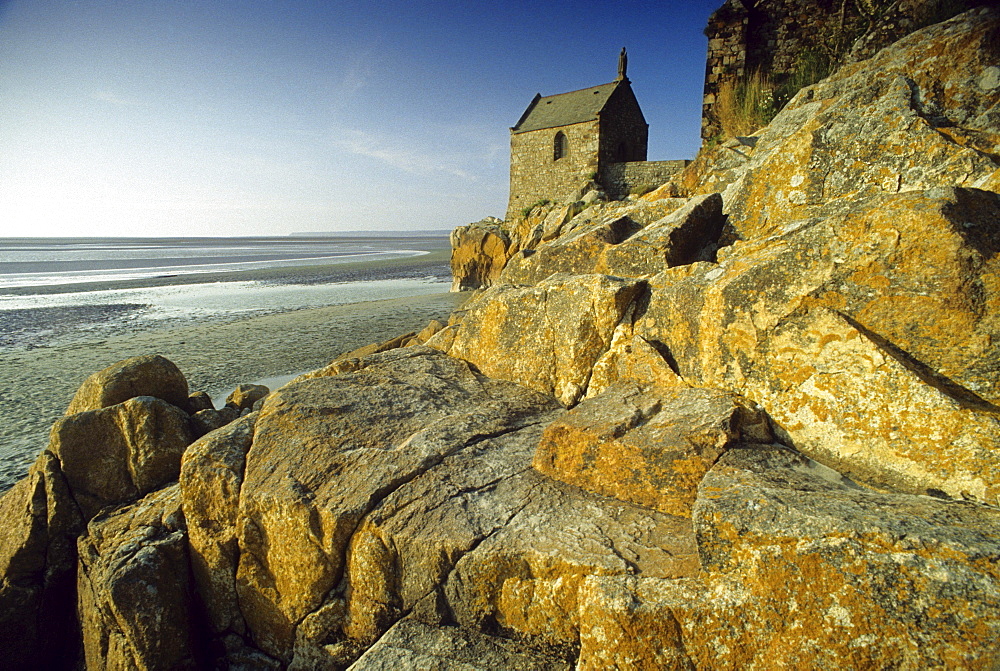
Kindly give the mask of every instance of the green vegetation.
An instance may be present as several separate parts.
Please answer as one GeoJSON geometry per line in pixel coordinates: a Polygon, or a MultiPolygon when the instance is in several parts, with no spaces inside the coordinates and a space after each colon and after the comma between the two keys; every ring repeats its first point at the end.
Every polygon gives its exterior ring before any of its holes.
{"type": "Polygon", "coordinates": [[[830,75],[833,69],[833,61],[830,55],[817,48],[811,48],[803,51],[796,58],[795,70],[785,78],[775,91],[774,96],[776,103],[776,112],[785,106],[798,91],[819,81],[830,75]]]}
{"type": "Polygon", "coordinates": [[[758,71],[753,73],[749,78],[724,82],[719,91],[715,109],[724,135],[730,137],[749,135],[765,125],[775,116],[778,110],[775,97],[775,87],[769,78],[758,71]]]}
{"type": "MultiPolygon", "coordinates": [[[[814,36],[814,45],[803,50],[796,59],[795,68],[791,73],[776,75],[755,71],[747,77],[723,83],[718,92],[714,111],[722,132],[716,137],[706,141],[706,146],[710,148],[731,137],[751,134],[766,125],[795,95],[798,91],[827,77],[841,64],[856,41],[863,36],[877,32],[879,27],[892,20],[893,0],[840,0],[839,23],[825,30],[823,35],[814,36]],[[862,20],[845,21],[845,17],[852,14],[862,20]]],[[[975,0],[926,0],[915,9],[913,30],[946,20],[976,4],[975,0]]]]}
{"type": "Polygon", "coordinates": [[[655,187],[651,185],[646,185],[642,186],[636,186],[631,188],[628,195],[638,197],[644,195],[654,190],[655,187]]]}
{"type": "Polygon", "coordinates": [[[531,205],[522,208],[521,213],[522,218],[527,218],[535,208],[547,206],[551,201],[548,199],[542,199],[537,201],[531,205]]]}

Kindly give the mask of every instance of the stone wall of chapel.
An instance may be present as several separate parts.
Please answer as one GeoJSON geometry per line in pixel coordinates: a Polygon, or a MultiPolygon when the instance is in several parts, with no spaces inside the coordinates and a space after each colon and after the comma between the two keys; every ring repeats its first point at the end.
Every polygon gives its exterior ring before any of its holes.
{"type": "Polygon", "coordinates": [[[641,112],[639,105],[630,86],[621,86],[608,100],[600,116],[601,136],[599,154],[599,163],[601,168],[612,163],[642,161],[647,160],[648,127],[641,112]],[[619,154],[620,147],[625,149],[624,155],[619,154]]]}
{"type": "Polygon", "coordinates": [[[615,163],[602,167],[601,182],[608,196],[613,199],[621,199],[631,194],[641,194],[652,190],[668,181],[673,176],[685,168],[691,162],[686,160],[672,160],[668,161],[643,161],[615,163]]]}
{"type": "Polygon", "coordinates": [[[508,220],[520,216],[522,210],[542,200],[564,201],[592,179],[598,172],[599,133],[600,127],[598,120],[563,126],[511,134],[510,197],[507,212],[508,220]],[[563,132],[567,139],[567,155],[558,160],[554,159],[554,142],[557,132],[563,132]]]}

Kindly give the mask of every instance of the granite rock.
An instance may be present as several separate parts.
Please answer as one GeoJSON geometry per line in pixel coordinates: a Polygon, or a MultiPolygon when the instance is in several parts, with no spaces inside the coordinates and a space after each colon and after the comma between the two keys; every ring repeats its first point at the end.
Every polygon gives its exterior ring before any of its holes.
{"type": "Polygon", "coordinates": [[[567,406],[576,403],[585,393],[593,365],[610,347],[615,329],[644,285],[641,281],[625,280],[604,275],[576,275],[556,274],[534,286],[495,285],[470,301],[447,349],[449,355],[468,361],[486,375],[515,382],[544,393],[554,395],[567,406]]]}
{"type": "Polygon", "coordinates": [[[57,421],[52,428],[49,449],[59,460],[62,473],[85,519],[89,519],[102,508],[132,501],[177,478],[182,453],[192,440],[188,414],[158,398],[140,396],[112,406],[67,416],[57,421]]]}
{"type": "Polygon", "coordinates": [[[175,484],[150,494],[135,503],[100,514],[89,522],[86,533],[79,539],[78,604],[86,668],[154,670],[196,669],[201,667],[197,654],[193,593],[190,578],[187,541],[179,487],[175,484]]]}
{"type": "Polygon", "coordinates": [[[137,396],[147,396],[158,398],[184,410],[188,410],[188,385],[186,379],[176,365],[160,355],[144,355],[123,360],[93,374],[84,381],[74,396],[66,412],[67,415],[112,406],[137,396]]]}

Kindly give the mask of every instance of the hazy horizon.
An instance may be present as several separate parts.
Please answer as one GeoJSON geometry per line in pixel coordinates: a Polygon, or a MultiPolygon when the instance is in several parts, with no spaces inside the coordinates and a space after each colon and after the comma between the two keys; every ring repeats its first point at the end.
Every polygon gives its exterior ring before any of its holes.
{"type": "Polygon", "coordinates": [[[692,158],[698,150],[707,17],[722,1],[599,3],[595,2],[509,3],[499,6],[476,3],[326,2],[303,0],[244,2],[86,0],[70,3],[0,0],[0,233],[0,237],[222,237],[428,229],[443,230],[505,212],[508,186],[509,131],[536,92],[547,96],[614,80],[620,47],[629,49],[629,76],[650,127],[649,160],[692,158]]]}

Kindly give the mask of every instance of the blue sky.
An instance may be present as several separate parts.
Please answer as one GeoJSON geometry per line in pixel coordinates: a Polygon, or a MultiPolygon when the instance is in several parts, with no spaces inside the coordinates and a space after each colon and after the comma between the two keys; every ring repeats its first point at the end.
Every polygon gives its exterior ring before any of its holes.
{"type": "Polygon", "coordinates": [[[0,0],[0,236],[278,235],[308,231],[448,229],[490,215],[503,216],[508,192],[509,130],[536,92],[549,95],[612,81],[616,74],[618,50],[629,48],[629,76],[650,127],[649,159],[692,158],[697,151],[706,41],[702,31],[709,15],[722,1],[658,2],[312,2],[304,0],[0,0]]]}

